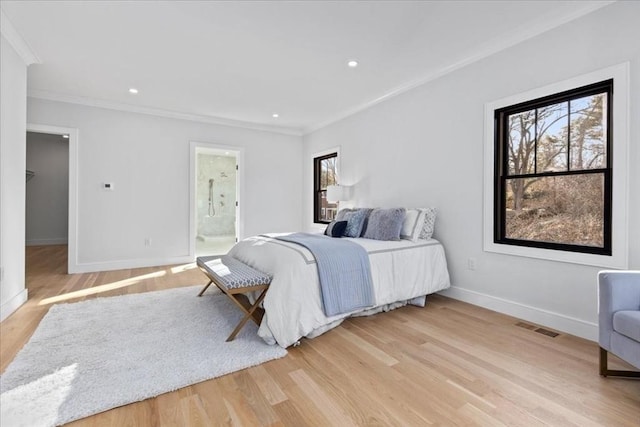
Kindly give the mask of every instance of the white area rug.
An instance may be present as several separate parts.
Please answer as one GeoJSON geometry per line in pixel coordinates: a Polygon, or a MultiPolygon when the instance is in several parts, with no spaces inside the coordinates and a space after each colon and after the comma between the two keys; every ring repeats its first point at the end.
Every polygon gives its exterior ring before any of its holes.
{"type": "Polygon", "coordinates": [[[49,426],[62,424],[120,406],[152,397],[209,379],[285,356],[286,350],[278,346],[267,345],[257,335],[257,326],[249,321],[233,342],[226,343],[226,338],[243,315],[226,296],[210,288],[200,299],[196,296],[201,286],[97,299],[82,302],[52,306],[31,338],[0,378],[0,426],[49,426]]]}

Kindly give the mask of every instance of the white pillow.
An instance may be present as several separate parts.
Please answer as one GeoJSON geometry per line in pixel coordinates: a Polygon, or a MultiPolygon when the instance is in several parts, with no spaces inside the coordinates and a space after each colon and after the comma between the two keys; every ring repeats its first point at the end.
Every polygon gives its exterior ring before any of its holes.
{"type": "Polygon", "coordinates": [[[401,230],[400,237],[402,239],[410,240],[416,242],[420,237],[425,221],[425,217],[427,213],[427,209],[407,209],[405,219],[401,230]]]}
{"type": "Polygon", "coordinates": [[[430,239],[433,234],[435,226],[436,214],[436,208],[427,208],[422,210],[425,212],[424,221],[421,230],[419,234],[419,239],[430,239]]]}

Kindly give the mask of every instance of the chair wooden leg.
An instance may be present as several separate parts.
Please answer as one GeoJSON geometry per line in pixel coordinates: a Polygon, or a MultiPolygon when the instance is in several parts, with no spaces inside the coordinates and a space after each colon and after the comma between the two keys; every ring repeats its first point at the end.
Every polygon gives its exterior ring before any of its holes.
{"type": "Polygon", "coordinates": [[[612,370],[608,370],[608,351],[600,347],[599,365],[600,375],[604,377],[612,376],[613,377],[639,378],[640,378],[640,371],[612,370]]]}
{"type": "Polygon", "coordinates": [[[599,371],[600,375],[606,377],[607,375],[607,356],[608,354],[606,350],[601,347],[598,349],[600,350],[599,355],[599,371]]]}

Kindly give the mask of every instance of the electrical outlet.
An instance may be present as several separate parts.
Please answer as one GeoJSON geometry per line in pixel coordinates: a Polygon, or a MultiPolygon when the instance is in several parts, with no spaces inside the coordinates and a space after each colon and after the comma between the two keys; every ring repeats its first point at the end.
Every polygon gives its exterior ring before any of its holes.
{"type": "Polygon", "coordinates": [[[475,258],[471,257],[469,258],[468,259],[468,269],[471,270],[476,270],[476,267],[477,263],[475,258]]]}
{"type": "Polygon", "coordinates": [[[152,241],[151,238],[147,237],[144,240],[145,247],[146,246],[148,247],[151,246],[152,241]]]}

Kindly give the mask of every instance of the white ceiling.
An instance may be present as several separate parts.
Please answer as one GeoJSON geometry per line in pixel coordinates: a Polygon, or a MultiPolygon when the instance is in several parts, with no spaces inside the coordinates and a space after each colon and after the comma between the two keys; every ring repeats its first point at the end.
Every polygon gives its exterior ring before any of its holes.
{"type": "Polygon", "coordinates": [[[29,66],[28,87],[31,96],[185,117],[299,134],[309,132],[398,93],[606,5],[609,1],[289,1],[224,2],[204,1],[2,1],[2,10],[13,26],[42,62],[29,66]],[[361,65],[352,70],[345,65],[349,59],[357,59],[361,65]],[[130,86],[139,89],[137,96],[127,93],[130,86]]]}

